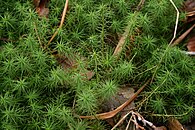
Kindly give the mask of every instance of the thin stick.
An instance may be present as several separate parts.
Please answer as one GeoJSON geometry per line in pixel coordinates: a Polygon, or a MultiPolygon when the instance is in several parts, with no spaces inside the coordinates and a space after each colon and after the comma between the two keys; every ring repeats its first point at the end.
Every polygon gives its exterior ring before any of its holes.
{"type": "Polygon", "coordinates": [[[192,12],[188,12],[186,15],[190,17],[190,16],[194,16],[195,15],[195,11],[190,11],[192,12]]]}
{"type": "Polygon", "coordinates": [[[131,110],[130,112],[123,116],[118,122],[111,130],[113,130],[118,126],[119,126],[122,121],[125,120],[126,117],[131,113],[132,113],[131,110]]]}
{"type": "Polygon", "coordinates": [[[174,7],[177,13],[177,15],[175,25],[174,35],[172,39],[169,44],[169,45],[172,44],[172,43],[174,40],[176,36],[177,32],[178,25],[179,17],[180,14],[179,11],[176,6],[172,0],[170,0],[170,1],[174,7]]]}
{"type": "Polygon", "coordinates": [[[195,24],[191,27],[185,32],[176,40],[173,42],[174,43],[170,45],[173,46],[174,46],[180,43],[192,30],[195,26],[195,24]]]}
{"type": "Polygon", "coordinates": [[[195,52],[191,52],[183,51],[181,52],[184,53],[188,55],[195,56],[195,52]]]}
{"type": "Polygon", "coordinates": [[[129,120],[125,130],[128,130],[129,129],[132,118],[132,115],[129,120]]]}
{"type": "Polygon", "coordinates": [[[65,16],[67,11],[68,5],[68,1],[70,0],[66,0],[66,3],[65,3],[63,12],[61,20],[59,27],[53,35],[49,41],[47,45],[48,47],[52,41],[58,33],[61,28],[62,28],[65,18],[65,16]]]}

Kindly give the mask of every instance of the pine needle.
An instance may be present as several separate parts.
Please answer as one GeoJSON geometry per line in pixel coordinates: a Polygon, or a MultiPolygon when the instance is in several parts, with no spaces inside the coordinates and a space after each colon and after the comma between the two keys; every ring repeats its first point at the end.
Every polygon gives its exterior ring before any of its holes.
{"type": "Polygon", "coordinates": [[[62,28],[65,18],[66,12],[67,12],[68,4],[69,0],[66,0],[66,3],[65,3],[63,12],[61,20],[59,27],[53,35],[49,41],[46,47],[48,47],[53,40],[56,36],[61,28],[62,28]]]}

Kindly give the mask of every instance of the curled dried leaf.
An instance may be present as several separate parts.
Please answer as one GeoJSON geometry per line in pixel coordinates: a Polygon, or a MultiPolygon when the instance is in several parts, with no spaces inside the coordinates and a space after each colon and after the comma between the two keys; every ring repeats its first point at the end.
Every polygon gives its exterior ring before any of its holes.
{"type": "Polygon", "coordinates": [[[187,15],[186,13],[187,18],[187,22],[191,22],[195,20],[195,1],[193,0],[187,0],[184,4],[184,11],[186,11],[187,15]]]}
{"type": "Polygon", "coordinates": [[[150,81],[149,79],[135,94],[124,103],[115,109],[111,111],[99,114],[97,114],[94,116],[80,116],[80,118],[87,119],[108,119],[113,117],[120,112],[127,106],[135,100],[139,94],[140,94],[150,81]]]}
{"type": "Polygon", "coordinates": [[[194,36],[190,38],[187,44],[188,51],[191,52],[195,52],[195,36],[194,36]]]}
{"type": "Polygon", "coordinates": [[[33,2],[36,7],[36,12],[37,12],[39,16],[43,17],[47,17],[49,13],[49,8],[47,8],[47,3],[48,5],[49,0],[33,0],[33,2]]]}
{"type": "Polygon", "coordinates": [[[195,11],[195,1],[193,0],[187,0],[184,4],[185,11],[189,12],[194,11],[195,11]]]}
{"type": "Polygon", "coordinates": [[[182,125],[178,120],[174,118],[170,118],[168,121],[168,126],[169,130],[184,130],[183,126],[182,125]]]}
{"type": "Polygon", "coordinates": [[[33,0],[33,4],[37,7],[39,6],[40,2],[40,0],[33,0]]]}
{"type": "MultiPolygon", "coordinates": [[[[74,69],[78,69],[78,62],[76,60],[76,55],[75,57],[71,56],[66,56],[57,54],[55,55],[54,55],[57,61],[62,67],[65,71],[74,70],[74,69]]],[[[82,62],[84,62],[85,67],[82,69],[85,69],[80,72],[80,74],[85,78],[83,79],[89,80],[96,74],[92,71],[87,70],[87,65],[86,58],[82,57],[79,57],[82,62]]]]}

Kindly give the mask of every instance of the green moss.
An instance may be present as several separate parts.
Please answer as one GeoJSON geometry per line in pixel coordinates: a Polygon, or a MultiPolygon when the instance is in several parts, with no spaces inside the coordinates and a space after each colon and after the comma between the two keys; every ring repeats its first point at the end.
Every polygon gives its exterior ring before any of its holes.
{"type": "MultiPolygon", "coordinates": [[[[77,115],[93,115],[100,112],[99,106],[102,99],[106,99],[115,94],[120,85],[129,84],[140,84],[153,76],[153,83],[141,94],[147,100],[140,107],[140,112],[152,112],[143,116],[148,116],[152,120],[155,114],[160,114],[157,119],[165,119],[169,115],[173,115],[185,122],[194,117],[194,100],[195,90],[194,86],[195,80],[194,76],[195,62],[194,58],[186,55],[181,52],[181,48],[167,46],[172,38],[175,24],[176,12],[169,1],[165,0],[150,0],[145,2],[141,11],[136,12],[136,8],[139,2],[135,0],[128,1],[122,0],[101,0],[97,1],[87,0],[73,0],[69,2],[69,9],[67,13],[64,25],[50,45],[46,48],[41,47],[47,45],[50,38],[58,27],[65,0],[56,1],[51,0],[49,4],[50,12],[48,18],[40,18],[35,11],[32,1],[20,0],[18,1],[8,0],[1,3],[0,8],[0,37],[3,38],[0,42],[0,110],[0,129],[66,129],[105,129],[105,122],[98,120],[94,121],[80,120],[77,115]],[[52,52],[56,52],[60,55],[64,55],[74,59],[77,63],[76,68],[69,70],[62,68],[58,62],[52,54],[52,52]],[[114,50],[120,38],[126,27],[129,29],[129,35],[126,40],[124,48],[121,55],[116,59],[113,55],[114,50]],[[88,81],[83,74],[88,70],[92,71],[96,74],[88,81]]],[[[181,7],[183,0],[174,0],[175,4],[179,7],[181,7]]],[[[139,104],[140,99],[136,101],[139,104]]]]}

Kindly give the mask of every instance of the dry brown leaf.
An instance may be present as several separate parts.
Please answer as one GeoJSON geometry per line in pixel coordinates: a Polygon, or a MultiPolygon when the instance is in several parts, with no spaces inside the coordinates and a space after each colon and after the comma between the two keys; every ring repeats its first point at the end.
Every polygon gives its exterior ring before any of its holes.
{"type": "Polygon", "coordinates": [[[89,80],[93,78],[92,77],[96,74],[92,71],[88,71],[88,69],[85,73],[81,74],[81,75],[86,77],[88,81],[89,80]]]}
{"type": "Polygon", "coordinates": [[[164,126],[160,126],[162,127],[157,127],[153,130],[166,130],[168,129],[164,126]]]}
{"type": "Polygon", "coordinates": [[[169,130],[184,130],[183,126],[182,125],[178,120],[174,118],[170,118],[168,121],[168,126],[169,130]]]}
{"type": "Polygon", "coordinates": [[[191,52],[195,52],[195,36],[194,36],[190,38],[187,44],[188,51],[191,52]]]}
{"type": "Polygon", "coordinates": [[[195,20],[195,1],[193,0],[186,0],[188,1],[184,2],[184,11],[186,11],[187,15],[186,13],[187,18],[187,22],[191,22],[195,20]]]}
{"type": "Polygon", "coordinates": [[[47,17],[49,13],[49,8],[47,8],[47,3],[48,5],[49,0],[33,0],[33,2],[36,7],[36,12],[37,12],[39,16],[43,17],[47,17]]]}
{"type": "MultiPolygon", "coordinates": [[[[103,111],[110,111],[116,109],[118,107],[134,95],[134,89],[132,88],[126,87],[122,87],[124,88],[120,88],[115,96],[113,96],[108,100],[103,103],[101,108],[102,108],[103,111]]],[[[123,116],[127,114],[128,112],[129,111],[134,108],[135,104],[134,106],[134,102],[132,102],[132,103],[125,107],[121,112],[121,116],[123,116]]]]}
{"type": "MultiPolygon", "coordinates": [[[[129,87],[123,87],[119,89],[115,96],[113,96],[109,99],[104,102],[101,107],[103,111],[110,111],[116,109],[118,107],[134,95],[134,89],[129,87]]],[[[120,116],[121,117],[122,117],[126,115],[130,110],[134,109],[135,105],[133,101],[132,103],[131,103],[128,105],[122,110],[121,109],[120,116]]],[[[111,126],[115,126],[113,125],[116,124],[116,120],[118,120],[118,117],[117,119],[113,118],[108,119],[106,120],[111,126]]]]}
{"type": "Polygon", "coordinates": [[[33,0],[33,4],[37,7],[39,6],[40,2],[40,0],[33,0]]]}
{"type": "MultiPolygon", "coordinates": [[[[65,71],[74,70],[72,69],[77,69],[78,67],[78,62],[74,59],[76,59],[76,55],[75,57],[67,56],[57,54],[55,55],[54,55],[59,64],[60,64],[65,71]]],[[[85,68],[84,69],[81,73],[80,71],[81,76],[82,76],[87,80],[89,80],[96,74],[92,71],[90,71],[85,68]]],[[[85,60],[86,60],[86,59],[82,57],[78,57],[85,63],[83,64],[86,64],[85,66],[87,66],[87,64],[85,60]]]]}
{"type": "Polygon", "coordinates": [[[86,118],[87,119],[108,119],[113,117],[120,112],[127,106],[135,100],[138,95],[142,92],[145,87],[146,87],[150,80],[148,80],[135,94],[124,103],[118,107],[114,110],[107,112],[99,114],[97,114],[94,116],[81,116],[79,117],[84,119],[86,118]]]}
{"type": "Polygon", "coordinates": [[[188,0],[184,3],[184,7],[185,11],[189,12],[194,11],[195,11],[195,1],[193,0],[188,0]]]}
{"type": "Polygon", "coordinates": [[[74,59],[63,55],[57,55],[59,54],[53,56],[57,57],[56,58],[56,59],[61,66],[62,66],[64,70],[73,69],[77,67],[77,64],[75,60],[72,60],[74,59]]]}

